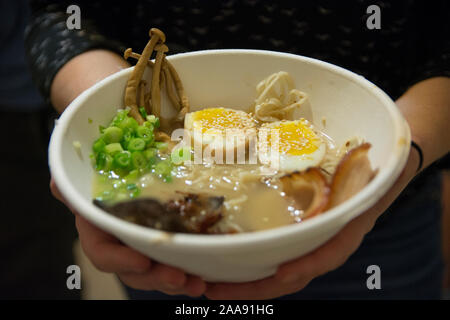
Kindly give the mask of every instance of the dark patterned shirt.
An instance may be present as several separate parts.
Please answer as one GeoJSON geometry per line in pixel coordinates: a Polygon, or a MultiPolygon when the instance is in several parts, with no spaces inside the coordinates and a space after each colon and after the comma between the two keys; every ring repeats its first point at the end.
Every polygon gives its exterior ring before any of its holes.
{"type": "Polygon", "coordinates": [[[127,46],[140,53],[148,40],[148,30],[152,27],[160,28],[167,34],[167,43],[171,53],[205,49],[228,48],[248,48],[274,50],[308,56],[336,64],[360,74],[379,86],[396,100],[410,85],[423,79],[440,75],[450,76],[449,23],[449,6],[447,1],[380,1],[369,0],[349,1],[276,1],[238,0],[214,1],[207,0],[143,1],[130,0],[125,2],[111,1],[32,1],[34,15],[27,31],[27,49],[31,62],[34,78],[44,95],[48,97],[52,80],[59,68],[74,56],[92,48],[107,48],[121,54],[127,46]],[[66,26],[67,8],[70,4],[78,4],[81,10],[81,30],[68,30],[66,26]],[[374,3],[381,9],[381,29],[368,29],[366,23],[371,13],[367,13],[367,8],[374,3]]]}

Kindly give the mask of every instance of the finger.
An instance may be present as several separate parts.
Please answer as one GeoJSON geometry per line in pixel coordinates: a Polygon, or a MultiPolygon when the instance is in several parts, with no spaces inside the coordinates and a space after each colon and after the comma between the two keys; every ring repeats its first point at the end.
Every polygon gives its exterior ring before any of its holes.
{"type": "Polygon", "coordinates": [[[157,286],[166,286],[172,289],[177,289],[181,288],[185,285],[186,281],[186,274],[181,270],[174,267],[158,263],[157,262],[152,271],[152,275],[154,279],[157,286]]]}
{"type": "Polygon", "coordinates": [[[81,245],[86,255],[99,270],[106,272],[112,272],[116,273],[121,272],[133,272],[142,273],[150,269],[151,265],[150,259],[138,252],[122,244],[119,240],[96,227],[80,216],[76,214],[76,225],[79,235],[81,245]]]}
{"type": "Polygon", "coordinates": [[[205,281],[200,278],[201,277],[193,276],[188,276],[184,288],[188,296],[197,297],[203,295],[205,292],[207,287],[205,281]]]}
{"type": "Polygon", "coordinates": [[[159,285],[156,284],[152,276],[151,271],[142,274],[132,273],[118,273],[117,275],[121,281],[129,287],[137,290],[152,291],[159,291],[169,295],[180,295],[184,293],[182,288],[173,288],[169,286],[159,285]]]}
{"type": "Polygon", "coordinates": [[[186,290],[184,288],[187,279],[186,275],[182,271],[170,266],[155,263],[150,270],[142,274],[126,272],[118,274],[121,280],[130,287],[140,290],[157,290],[171,295],[178,294],[185,294],[186,290]]]}
{"type": "Polygon", "coordinates": [[[220,300],[227,300],[231,299],[238,300],[260,300],[271,299],[299,291],[307,285],[309,281],[305,279],[300,279],[295,282],[283,283],[274,276],[261,280],[244,283],[226,283],[208,284],[205,294],[209,299],[220,300]]]}
{"type": "Polygon", "coordinates": [[[263,299],[268,293],[268,288],[274,289],[274,277],[263,279],[264,280],[242,283],[220,283],[208,284],[205,294],[209,299],[220,300],[224,300],[231,299],[235,300],[250,299],[248,300],[257,299],[263,299]]]}
{"type": "Polygon", "coordinates": [[[154,269],[143,274],[125,273],[118,274],[119,279],[128,286],[134,288],[134,289],[150,291],[155,290],[171,295],[187,295],[193,297],[201,296],[206,291],[206,285],[204,281],[197,277],[193,276],[187,276],[184,285],[180,286],[167,283],[162,283],[165,281],[158,279],[158,275],[154,273],[154,269]]]}

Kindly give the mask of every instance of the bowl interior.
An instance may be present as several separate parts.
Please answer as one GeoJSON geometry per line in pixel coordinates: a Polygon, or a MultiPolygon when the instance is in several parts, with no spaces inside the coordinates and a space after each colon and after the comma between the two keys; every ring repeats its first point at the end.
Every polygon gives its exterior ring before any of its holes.
{"type": "MultiPolygon", "coordinates": [[[[373,167],[380,170],[365,195],[358,195],[347,201],[354,201],[348,206],[363,208],[362,202],[379,197],[392,184],[404,165],[409,146],[409,131],[404,120],[391,100],[377,87],[359,76],[338,67],[316,60],[294,55],[252,50],[216,50],[174,55],[169,58],[177,70],[182,80],[193,110],[220,106],[247,110],[255,98],[257,83],[274,72],[287,71],[293,78],[297,88],[307,93],[309,97],[309,103],[298,112],[298,117],[304,117],[313,122],[317,128],[324,132],[336,141],[338,145],[344,143],[347,139],[357,136],[372,144],[369,157],[373,167]]],[[[50,166],[53,174],[65,173],[64,182],[71,183],[71,190],[75,190],[79,201],[92,202],[91,191],[93,172],[90,156],[92,143],[99,135],[99,125],[105,125],[111,120],[117,109],[123,107],[124,91],[131,67],[107,78],[86,91],[71,104],[57,123],[50,147],[50,166]],[[74,149],[74,142],[81,143],[81,150],[74,149]]],[[[162,96],[162,113],[167,115],[172,112],[167,97],[162,96]]],[[[146,70],[146,77],[149,78],[150,71],[146,70]]]]}

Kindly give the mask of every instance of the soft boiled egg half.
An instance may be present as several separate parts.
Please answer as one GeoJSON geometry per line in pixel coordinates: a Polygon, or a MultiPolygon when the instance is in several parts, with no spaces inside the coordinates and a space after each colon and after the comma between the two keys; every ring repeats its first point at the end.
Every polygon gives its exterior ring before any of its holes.
{"type": "Polygon", "coordinates": [[[325,156],[327,145],[315,131],[312,125],[305,119],[292,121],[281,121],[263,124],[259,130],[258,139],[258,146],[259,152],[269,151],[271,159],[271,167],[276,166],[282,171],[301,171],[311,167],[318,166],[325,156]]]}
{"type": "Polygon", "coordinates": [[[256,122],[251,115],[243,111],[220,107],[221,108],[209,108],[189,113],[185,117],[184,128],[189,131],[195,145],[201,145],[203,148],[208,147],[213,149],[213,154],[219,149],[224,152],[224,156],[230,152],[234,154],[236,150],[246,150],[248,146],[249,138],[253,129],[254,137],[256,137],[256,122]]]}

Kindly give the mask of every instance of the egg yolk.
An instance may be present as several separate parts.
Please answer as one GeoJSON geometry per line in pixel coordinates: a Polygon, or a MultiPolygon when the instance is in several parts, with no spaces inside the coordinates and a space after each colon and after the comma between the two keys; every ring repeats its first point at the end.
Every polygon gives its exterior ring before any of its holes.
{"type": "MultiPolygon", "coordinates": [[[[320,140],[311,128],[307,125],[299,121],[282,123],[281,123],[276,126],[271,126],[270,129],[278,129],[279,141],[279,153],[283,154],[294,155],[299,155],[310,154],[314,152],[319,148],[320,140]]],[[[268,140],[269,146],[271,143],[271,136],[269,132],[268,136],[268,140]]]]}
{"type": "Polygon", "coordinates": [[[244,113],[222,108],[209,108],[196,112],[195,113],[193,119],[195,128],[202,127],[202,133],[214,131],[220,131],[227,129],[243,129],[253,127],[254,123],[252,119],[244,113]]]}

